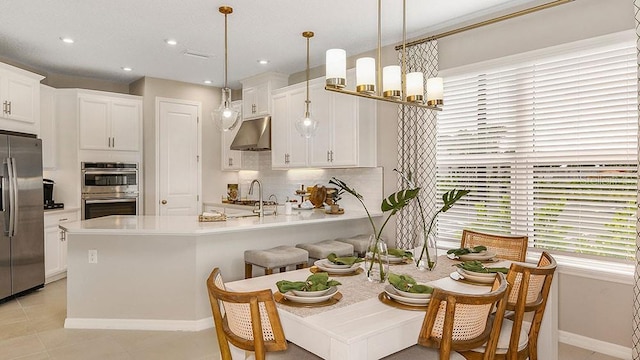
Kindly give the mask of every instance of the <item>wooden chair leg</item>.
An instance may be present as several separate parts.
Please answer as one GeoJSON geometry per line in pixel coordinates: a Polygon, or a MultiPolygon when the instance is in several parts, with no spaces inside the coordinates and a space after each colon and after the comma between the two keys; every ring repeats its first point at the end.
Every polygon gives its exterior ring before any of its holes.
{"type": "Polygon", "coordinates": [[[265,268],[265,275],[269,275],[273,274],[273,269],[267,268],[265,268]]]}
{"type": "Polygon", "coordinates": [[[296,269],[302,269],[307,267],[307,262],[304,262],[296,265],[296,269]]]}
{"type": "Polygon", "coordinates": [[[279,270],[281,272],[286,272],[286,269],[288,268],[284,267],[280,267],[279,270]]]}
{"type": "Polygon", "coordinates": [[[252,277],[252,264],[248,263],[245,263],[245,279],[253,278],[252,277]]]}

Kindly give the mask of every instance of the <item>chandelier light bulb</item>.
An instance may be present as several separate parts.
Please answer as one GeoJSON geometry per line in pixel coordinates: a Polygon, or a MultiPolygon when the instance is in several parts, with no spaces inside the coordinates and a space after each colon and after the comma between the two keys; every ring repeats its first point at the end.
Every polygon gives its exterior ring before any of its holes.
{"type": "Polygon", "coordinates": [[[356,91],[362,93],[374,93],[376,89],[375,88],[376,78],[375,59],[371,57],[366,57],[357,59],[356,64],[356,91]]]}
{"type": "Polygon", "coordinates": [[[342,49],[330,49],[326,51],[326,85],[339,88],[345,87],[346,83],[346,51],[342,49]]]}
{"type": "Polygon", "coordinates": [[[443,78],[439,77],[434,77],[436,78],[431,78],[427,80],[427,105],[434,106],[443,105],[443,78]]]}
{"type": "Polygon", "coordinates": [[[424,76],[422,72],[414,72],[406,74],[407,101],[412,102],[422,103],[424,100],[424,76]]]}
{"type": "Polygon", "coordinates": [[[383,68],[383,96],[386,98],[401,98],[401,91],[402,87],[401,82],[401,67],[396,65],[388,66],[383,68]]]}

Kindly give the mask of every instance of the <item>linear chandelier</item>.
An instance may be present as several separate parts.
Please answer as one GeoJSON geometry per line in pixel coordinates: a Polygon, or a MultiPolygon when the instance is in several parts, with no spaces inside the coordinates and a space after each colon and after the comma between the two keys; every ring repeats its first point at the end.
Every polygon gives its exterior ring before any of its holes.
{"type": "Polygon", "coordinates": [[[401,60],[401,66],[396,65],[381,67],[381,0],[378,0],[378,23],[377,60],[371,57],[359,58],[356,62],[356,91],[346,90],[346,51],[342,49],[329,49],[326,53],[326,81],[325,90],[405,105],[430,109],[440,111],[443,104],[443,79],[438,77],[428,79],[426,83],[427,87],[426,100],[424,95],[424,74],[420,72],[406,73],[406,0],[403,0],[403,34],[401,60]]]}

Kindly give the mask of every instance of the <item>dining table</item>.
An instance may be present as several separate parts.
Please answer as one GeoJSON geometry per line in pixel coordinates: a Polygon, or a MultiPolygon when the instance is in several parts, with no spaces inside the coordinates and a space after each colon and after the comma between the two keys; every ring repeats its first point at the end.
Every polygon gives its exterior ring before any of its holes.
{"type": "MultiPolygon", "coordinates": [[[[366,276],[366,272],[361,270],[352,275],[344,274],[330,274],[330,278],[341,282],[337,287],[340,294],[339,300],[323,306],[293,304],[282,300],[276,303],[286,339],[304,349],[324,359],[339,360],[362,360],[379,359],[415,345],[426,313],[426,306],[408,306],[398,303],[385,296],[385,287],[390,284],[369,281],[366,276]]],[[[492,284],[479,284],[459,279],[455,280],[456,266],[461,261],[442,255],[438,257],[437,264],[433,270],[418,269],[412,261],[408,261],[390,265],[389,272],[400,275],[405,274],[411,276],[418,282],[434,287],[467,294],[489,293],[492,284]]],[[[312,272],[319,271],[316,267],[302,269],[225,283],[226,290],[240,292],[270,289],[274,292],[274,298],[282,298],[275,283],[281,280],[304,281],[312,272]]],[[[553,329],[558,320],[554,318],[554,312],[549,312],[543,321],[538,345],[539,359],[557,360],[557,332],[553,329]]],[[[234,359],[244,359],[244,351],[232,347],[232,355],[234,359]]],[[[507,267],[511,264],[507,261],[498,261],[488,266],[507,267]]]]}

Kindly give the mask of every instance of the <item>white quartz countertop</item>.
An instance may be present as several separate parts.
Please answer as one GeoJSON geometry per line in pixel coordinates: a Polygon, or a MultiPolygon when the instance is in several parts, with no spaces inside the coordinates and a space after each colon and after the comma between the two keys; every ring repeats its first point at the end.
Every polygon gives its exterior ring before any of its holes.
{"type": "MultiPolygon", "coordinates": [[[[368,218],[365,211],[348,211],[341,215],[328,215],[321,209],[315,210],[302,210],[294,211],[292,215],[283,215],[259,217],[230,218],[222,222],[198,222],[198,216],[109,216],[61,224],[60,228],[71,234],[98,234],[102,235],[115,234],[129,234],[152,235],[152,234],[197,235],[234,232],[320,223],[337,222],[368,218]]],[[[378,217],[382,215],[378,213],[371,216],[378,217]]]]}

